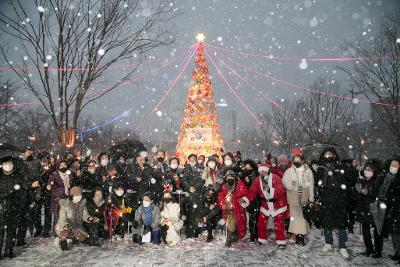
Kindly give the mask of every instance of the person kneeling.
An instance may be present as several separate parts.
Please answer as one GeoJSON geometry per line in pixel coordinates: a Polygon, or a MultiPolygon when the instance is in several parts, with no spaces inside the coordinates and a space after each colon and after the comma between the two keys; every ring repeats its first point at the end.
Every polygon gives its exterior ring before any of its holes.
{"type": "Polygon", "coordinates": [[[143,196],[143,204],[139,206],[135,213],[135,218],[132,225],[133,227],[132,231],[133,235],[133,242],[139,244],[147,243],[160,244],[160,225],[161,219],[160,210],[158,206],[153,203],[153,196],[149,193],[145,193],[143,196]]]}
{"type": "Polygon", "coordinates": [[[178,244],[181,240],[180,231],[183,226],[183,222],[180,218],[180,208],[179,204],[175,202],[171,191],[164,191],[163,196],[163,200],[161,208],[161,238],[163,242],[170,245],[174,245],[178,244]]]}
{"type": "Polygon", "coordinates": [[[68,250],[71,248],[67,242],[68,239],[72,239],[74,244],[78,244],[80,242],[84,242],[87,238],[88,234],[84,231],[83,222],[89,223],[89,215],[87,211],[86,203],[86,199],[82,198],[82,191],[81,187],[75,186],[70,189],[70,195],[68,199],[63,199],[59,200],[60,206],[59,216],[56,227],[56,232],[60,240],[60,245],[62,250],[68,250]]]}

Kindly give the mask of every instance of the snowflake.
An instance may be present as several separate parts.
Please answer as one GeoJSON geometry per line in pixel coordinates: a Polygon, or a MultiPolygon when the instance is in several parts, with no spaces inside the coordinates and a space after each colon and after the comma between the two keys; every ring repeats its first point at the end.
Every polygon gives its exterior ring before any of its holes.
{"type": "Polygon", "coordinates": [[[310,20],[309,25],[312,27],[316,27],[318,24],[318,19],[315,17],[314,17],[310,20]]]}
{"type": "Polygon", "coordinates": [[[47,55],[46,58],[48,60],[52,60],[52,56],[51,55],[47,55]]]}
{"type": "Polygon", "coordinates": [[[341,187],[344,191],[347,187],[345,184],[342,184],[341,187]]]}
{"type": "Polygon", "coordinates": [[[98,54],[101,56],[103,56],[105,54],[105,50],[101,48],[98,50],[98,54]]]}
{"type": "Polygon", "coordinates": [[[220,43],[223,39],[221,36],[218,36],[217,39],[220,43]]]}
{"type": "Polygon", "coordinates": [[[301,63],[299,64],[299,68],[303,70],[307,69],[308,65],[305,59],[302,59],[301,63]]]}
{"type": "Polygon", "coordinates": [[[45,12],[45,8],[42,6],[38,6],[37,10],[42,13],[45,12]]]}
{"type": "Polygon", "coordinates": [[[396,43],[400,44],[400,38],[397,38],[396,41],[396,43]]]}
{"type": "Polygon", "coordinates": [[[380,203],[379,207],[380,205],[380,209],[386,209],[387,208],[386,204],[382,202],[383,203],[380,203]]]}
{"type": "Polygon", "coordinates": [[[157,113],[157,116],[162,117],[163,114],[162,111],[157,111],[156,115],[157,113]]]}

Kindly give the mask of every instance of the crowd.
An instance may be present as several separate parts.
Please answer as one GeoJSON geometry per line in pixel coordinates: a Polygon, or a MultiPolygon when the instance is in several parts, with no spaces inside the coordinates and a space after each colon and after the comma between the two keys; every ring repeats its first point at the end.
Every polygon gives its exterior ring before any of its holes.
{"type": "Polygon", "coordinates": [[[0,252],[4,249],[4,257],[14,258],[13,246],[24,246],[27,233],[34,237],[58,237],[61,250],[69,250],[78,242],[97,247],[109,239],[129,238],[139,245],[146,243],[176,245],[183,237],[195,239],[203,232],[207,233],[207,242],[213,242],[215,231],[219,230],[225,233],[227,246],[244,238],[249,229],[250,241],[263,245],[268,241],[268,223],[272,221],[276,244],[279,249],[285,249],[287,241],[303,247],[312,226],[323,230],[325,241],[322,251],[326,253],[334,251],[333,231],[338,231],[338,245],[340,256],[348,258],[349,254],[346,248],[347,234],[352,233],[356,222],[360,223],[365,244],[365,256],[381,257],[384,240],[390,237],[393,243],[394,253],[392,259],[398,262],[400,258],[400,185],[399,157],[383,162],[371,158],[360,168],[355,160],[341,160],[333,147],[326,149],[318,159],[307,163],[302,155],[295,155],[290,159],[284,155],[276,157],[268,155],[265,161],[242,160],[240,152],[208,156],[191,154],[184,163],[160,150],[150,156],[146,151],[112,157],[104,151],[95,158],[90,156],[81,160],[71,151],[62,157],[44,152],[34,155],[32,148],[26,148],[20,157],[7,156],[0,159],[0,252]]]}

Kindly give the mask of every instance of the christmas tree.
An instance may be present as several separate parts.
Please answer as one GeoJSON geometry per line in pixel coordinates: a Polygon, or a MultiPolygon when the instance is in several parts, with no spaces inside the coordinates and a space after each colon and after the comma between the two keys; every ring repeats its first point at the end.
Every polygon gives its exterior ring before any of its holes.
{"type": "Polygon", "coordinates": [[[220,150],[223,146],[223,141],[220,135],[220,127],[217,120],[217,115],[212,86],[210,82],[208,69],[206,61],[203,42],[204,36],[200,33],[197,38],[198,40],[195,65],[192,74],[192,78],[187,97],[184,112],[184,116],[180,128],[176,153],[182,163],[185,162],[190,154],[203,155],[208,156],[214,154],[219,154],[220,150]]]}

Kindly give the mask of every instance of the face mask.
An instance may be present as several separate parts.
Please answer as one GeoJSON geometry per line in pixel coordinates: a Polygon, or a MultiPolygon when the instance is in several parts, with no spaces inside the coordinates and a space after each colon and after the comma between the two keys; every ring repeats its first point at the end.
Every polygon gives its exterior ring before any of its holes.
{"type": "Polygon", "coordinates": [[[178,164],[172,164],[169,166],[173,169],[177,169],[178,168],[178,164]]]}
{"type": "Polygon", "coordinates": [[[98,195],[94,197],[94,198],[96,202],[100,202],[102,199],[103,198],[102,195],[98,195]]]}
{"type": "Polygon", "coordinates": [[[27,161],[32,161],[33,160],[33,156],[31,155],[27,157],[26,160],[27,161]]]}
{"type": "Polygon", "coordinates": [[[297,168],[301,167],[302,165],[302,163],[300,162],[293,162],[293,165],[297,168]]]}
{"type": "Polygon", "coordinates": [[[366,178],[370,178],[373,177],[374,173],[370,171],[364,171],[364,175],[366,178]]]}
{"type": "Polygon", "coordinates": [[[8,173],[12,171],[14,167],[13,163],[11,162],[7,162],[2,164],[2,169],[6,172],[8,173]]]}
{"type": "Polygon", "coordinates": [[[122,196],[124,194],[124,190],[116,190],[115,192],[117,196],[122,196]]]}
{"type": "Polygon", "coordinates": [[[250,174],[254,171],[251,169],[244,169],[244,173],[246,174],[250,174]]]}
{"type": "Polygon", "coordinates": [[[199,165],[203,164],[203,160],[198,160],[198,164],[201,164],[199,165]]]}
{"type": "Polygon", "coordinates": [[[108,165],[108,159],[105,159],[101,160],[101,164],[100,162],[101,166],[103,166],[104,167],[108,165]]]}
{"type": "Polygon", "coordinates": [[[145,207],[149,207],[151,203],[150,201],[143,201],[143,206],[145,207]]]}
{"type": "Polygon", "coordinates": [[[67,167],[61,167],[63,168],[59,168],[59,171],[63,173],[65,173],[67,171],[67,167]]]}
{"type": "Polygon", "coordinates": [[[271,164],[272,167],[276,167],[276,164],[274,163],[271,164]]]}
{"type": "Polygon", "coordinates": [[[120,162],[118,163],[124,164],[125,162],[126,161],[122,159],[118,161],[120,162]]]}
{"type": "Polygon", "coordinates": [[[196,165],[196,162],[189,162],[190,166],[193,167],[196,165]]]}
{"type": "Polygon", "coordinates": [[[216,163],[214,162],[209,162],[208,165],[209,168],[214,169],[216,165],[216,163]]]}
{"type": "Polygon", "coordinates": [[[318,169],[318,165],[314,164],[313,163],[312,167],[314,171],[317,171],[318,169]]]}
{"type": "Polygon", "coordinates": [[[232,160],[228,159],[224,161],[224,164],[227,166],[231,166],[232,164],[232,160]]]}
{"type": "Polygon", "coordinates": [[[92,174],[94,174],[96,170],[94,169],[88,169],[88,172],[92,174]]]}
{"type": "Polygon", "coordinates": [[[389,171],[390,171],[391,174],[397,174],[398,170],[398,168],[394,167],[390,167],[389,171]]]}
{"type": "Polygon", "coordinates": [[[172,199],[168,197],[169,198],[165,198],[162,200],[166,203],[170,203],[172,200],[172,199]]]}
{"type": "Polygon", "coordinates": [[[235,180],[233,179],[228,179],[226,183],[230,186],[233,186],[235,184],[235,180]]]}
{"type": "Polygon", "coordinates": [[[78,195],[80,196],[73,196],[73,200],[72,198],[73,203],[77,203],[81,201],[82,197],[82,195],[78,195]]]}
{"type": "Polygon", "coordinates": [[[164,158],[162,157],[158,157],[157,160],[158,162],[162,163],[164,160],[164,158]]]}

